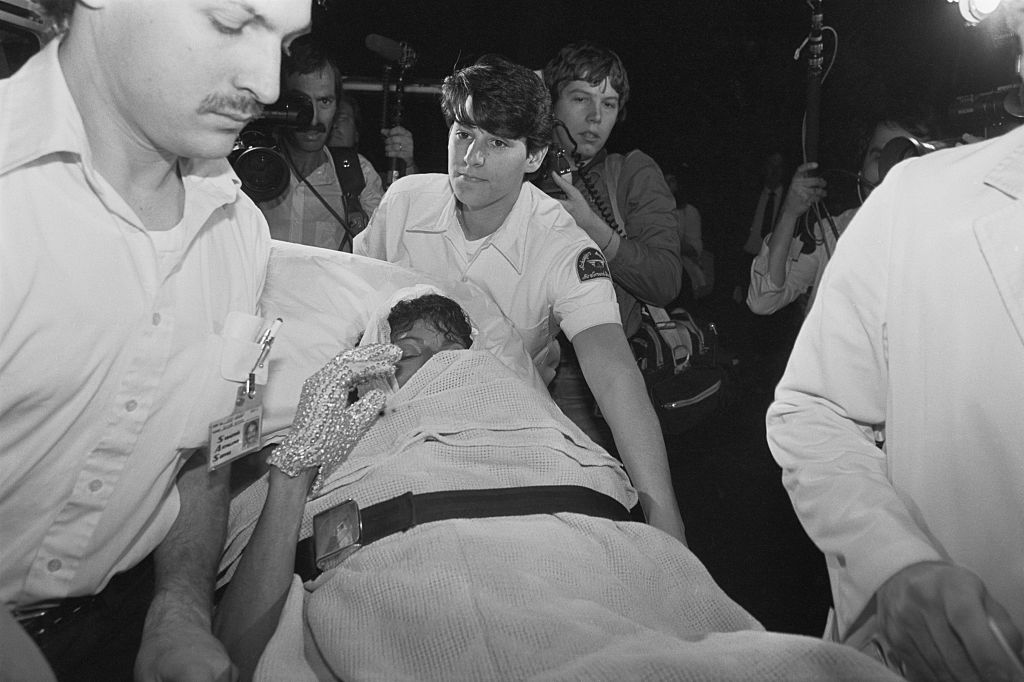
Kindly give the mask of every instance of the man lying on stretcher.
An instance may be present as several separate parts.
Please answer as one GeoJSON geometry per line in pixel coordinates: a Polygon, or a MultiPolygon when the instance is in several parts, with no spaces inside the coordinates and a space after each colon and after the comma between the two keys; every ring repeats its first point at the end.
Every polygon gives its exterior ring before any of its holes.
{"type": "Polygon", "coordinates": [[[520,679],[546,674],[561,678],[620,679],[682,671],[709,679],[897,679],[854,650],[804,637],[770,634],[719,589],[687,547],[653,527],[627,520],[637,496],[619,462],[596,446],[544,395],[521,380],[489,353],[467,350],[472,327],[456,304],[436,296],[395,306],[380,329],[371,329],[363,341],[383,341],[343,352],[305,383],[292,431],[271,456],[268,479],[247,489],[232,508],[232,536],[248,542],[217,614],[217,630],[246,679],[520,679]],[[357,502],[364,519],[362,547],[305,585],[293,572],[296,540],[310,534],[311,517],[351,498],[357,502]],[[421,523],[393,520],[391,508],[412,504],[421,523]],[[349,405],[352,388],[361,388],[361,398],[349,405]]]}

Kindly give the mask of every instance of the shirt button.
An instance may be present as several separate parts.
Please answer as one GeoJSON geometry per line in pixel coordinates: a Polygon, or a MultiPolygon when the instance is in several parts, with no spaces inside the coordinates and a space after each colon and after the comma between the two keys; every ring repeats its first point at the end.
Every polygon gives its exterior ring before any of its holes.
{"type": "Polygon", "coordinates": [[[91,492],[96,492],[101,489],[103,485],[102,481],[98,479],[94,479],[89,483],[88,487],[91,492]]]}
{"type": "Polygon", "coordinates": [[[62,567],[62,562],[58,559],[51,559],[47,564],[47,570],[51,572],[55,572],[59,571],[62,567]]]}
{"type": "Polygon", "coordinates": [[[152,322],[153,326],[158,326],[161,322],[162,319],[160,314],[155,312],[152,316],[152,322]]]}
{"type": "Polygon", "coordinates": [[[125,405],[125,409],[129,412],[133,412],[137,407],[137,401],[133,399],[128,401],[125,405]]]}

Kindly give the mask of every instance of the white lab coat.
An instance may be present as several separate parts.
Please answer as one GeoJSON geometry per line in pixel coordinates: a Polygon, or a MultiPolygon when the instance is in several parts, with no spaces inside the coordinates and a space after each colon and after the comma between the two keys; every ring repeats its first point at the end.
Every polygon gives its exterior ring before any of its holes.
{"type": "Polygon", "coordinates": [[[1024,325],[1024,132],[1023,128],[997,139],[919,157],[897,166],[863,206],[846,231],[824,275],[816,301],[803,326],[767,417],[768,440],[804,528],[826,555],[841,637],[882,583],[901,568],[918,561],[947,558],[977,573],[1019,626],[1024,626],[1024,325]],[[885,425],[885,451],[874,446],[873,426],[885,425]]]}

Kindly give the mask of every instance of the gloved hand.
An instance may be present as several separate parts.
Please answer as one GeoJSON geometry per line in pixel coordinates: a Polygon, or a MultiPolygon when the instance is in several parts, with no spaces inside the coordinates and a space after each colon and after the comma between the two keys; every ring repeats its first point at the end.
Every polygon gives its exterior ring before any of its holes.
{"type": "Polygon", "coordinates": [[[345,460],[355,445],[376,419],[384,405],[385,395],[381,390],[371,390],[350,406],[347,402],[351,388],[375,379],[386,379],[394,374],[395,366],[402,354],[401,348],[390,344],[374,344],[347,350],[338,355],[304,382],[293,425],[285,440],[268,458],[268,463],[294,478],[304,469],[318,467],[319,471],[310,492],[311,496],[316,494],[332,471],[345,460]]]}

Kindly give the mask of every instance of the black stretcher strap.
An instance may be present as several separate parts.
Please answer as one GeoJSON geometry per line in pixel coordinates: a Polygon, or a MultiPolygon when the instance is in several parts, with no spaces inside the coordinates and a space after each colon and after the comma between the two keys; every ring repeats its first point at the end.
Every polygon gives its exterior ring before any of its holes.
{"type": "MultiPolygon", "coordinates": [[[[629,511],[615,499],[586,487],[566,485],[444,491],[419,494],[407,493],[360,510],[362,532],[359,544],[364,545],[424,523],[455,518],[486,518],[569,512],[621,521],[635,520],[629,511]]],[[[319,574],[315,564],[315,550],[312,537],[298,542],[296,558],[296,571],[305,581],[319,574]]]]}

